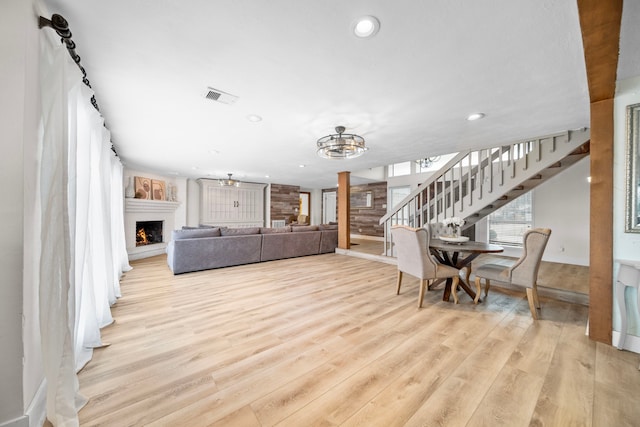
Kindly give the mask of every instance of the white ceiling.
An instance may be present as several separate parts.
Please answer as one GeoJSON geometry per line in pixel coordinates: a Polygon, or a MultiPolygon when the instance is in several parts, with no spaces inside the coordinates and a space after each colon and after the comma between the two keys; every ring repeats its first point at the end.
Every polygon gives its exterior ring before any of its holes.
{"type": "MultiPolygon", "coordinates": [[[[126,0],[98,1],[44,0],[50,12],[65,16],[117,151],[129,168],[193,177],[224,177],[228,172],[243,180],[298,185],[307,188],[335,187],[337,172],[365,170],[386,164],[480,147],[488,147],[529,137],[589,126],[589,99],[576,1],[538,0],[448,1],[388,0],[214,0],[126,0]],[[316,156],[316,139],[332,132],[338,124],[364,137],[370,151],[353,160],[326,160],[316,156]],[[380,32],[371,39],[357,39],[350,30],[354,21],[362,15],[375,15],[381,22],[380,32]],[[203,98],[208,86],[240,97],[234,105],[221,104],[203,98]],[[478,111],[486,113],[485,120],[466,122],[467,114],[478,111]],[[246,118],[253,113],[264,118],[255,124],[246,118]]],[[[622,29],[637,34],[639,2],[626,2],[622,29]]],[[[619,76],[640,76],[637,53],[620,62],[619,76]]],[[[637,36],[620,48],[637,52],[637,36]]]]}

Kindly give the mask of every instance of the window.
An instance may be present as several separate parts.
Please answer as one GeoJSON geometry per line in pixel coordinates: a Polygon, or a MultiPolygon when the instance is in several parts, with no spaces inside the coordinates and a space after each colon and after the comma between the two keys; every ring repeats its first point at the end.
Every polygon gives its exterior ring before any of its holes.
{"type": "MultiPolygon", "coordinates": [[[[399,205],[402,200],[410,194],[411,190],[410,186],[403,186],[399,187],[395,187],[389,188],[390,200],[390,205],[393,210],[399,205]]],[[[398,215],[393,217],[392,222],[391,220],[392,225],[400,224],[405,225],[410,225],[411,222],[409,216],[409,207],[405,206],[402,210],[398,212],[398,215]]]]}
{"type": "Polygon", "coordinates": [[[411,162],[404,162],[400,163],[393,164],[388,166],[388,176],[393,177],[409,175],[411,174],[411,162]]]}
{"type": "Polygon", "coordinates": [[[489,242],[493,244],[522,247],[522,238],[525,231],[531,228],[533,224],[532,217],[532,192],[529,191],[516,199],[490,214],[488,219],[489,231],[489,242]]]}
{"type": "Polygon", "coordinates": [[[409,195],[411,191],[410,186],[402,186],[400,187],[393,187],[389,189],[390,193],[390,198],[391,198],[390,202],[392,208],[395,208],[403,199],[409,195]]]}

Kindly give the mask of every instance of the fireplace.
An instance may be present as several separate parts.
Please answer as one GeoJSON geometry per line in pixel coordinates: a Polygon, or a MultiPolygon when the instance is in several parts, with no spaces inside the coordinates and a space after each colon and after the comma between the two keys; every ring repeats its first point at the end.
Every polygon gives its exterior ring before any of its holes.
{"type": "Polygon", "coordinates": [[[144,246],[163,242],[163,221],[136,221],[136,247],[140,246],[144,246]]]}
{"type": "MultiPolygon", "coordinates": [[[[176,211],[182,204],[178,202],[160,201],[130,198],[125,198],[125,228],[126,248],[129,256],[129,260],[135,260],[165,254],[167,244],[171,237],[171,232],[174,228],[176,223],[176,211]],[[152,222],[161,223],[163,230],[149,230],[145,227],[145,234],[151,233],[153,238],[151,240],[147,234],[147,244],[140,245],[137,234],[140,229],[140,224],[144,222],[152,222]]],[[[181,219],[180,226],[185,222],[181,219]]]]}

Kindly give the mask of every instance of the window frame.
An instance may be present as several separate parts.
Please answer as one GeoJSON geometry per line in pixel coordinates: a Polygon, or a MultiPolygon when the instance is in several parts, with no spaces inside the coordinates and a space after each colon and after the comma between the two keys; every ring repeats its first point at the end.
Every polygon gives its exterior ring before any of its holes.
{"type": "Polygon", "coordinates": [[[487,241],[491,244],[515,248],[523,248],[522,235],[528,230],[534,228],[534,208],[535,204],[533,191],[529,191],[501,207],[487,216],[487,241]],[[497,220],[491,218],[506,208],[514,210],[521,208],[522,202],[526,203],[525,196],[529,198],[529,202],[528,211],[524,211],[524,215],[530,217],[527,219],[497,220]],[[491,237],[492,224],[512,225],[516,229],[519,225],[523,233],[519,234],[513,233],[506,235],[512,238],[500,240],[491,237]]]}

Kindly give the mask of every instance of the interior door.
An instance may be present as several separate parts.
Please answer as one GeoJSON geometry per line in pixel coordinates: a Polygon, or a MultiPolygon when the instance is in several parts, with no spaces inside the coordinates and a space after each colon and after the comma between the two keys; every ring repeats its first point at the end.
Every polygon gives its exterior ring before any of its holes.
{"type": "Polygon", "coordinates": [[[322,223],[327,224],[331,222],[336,222],[337,193],[334,190],[329,192],[323,192],[323,204],[322,223]]]}

